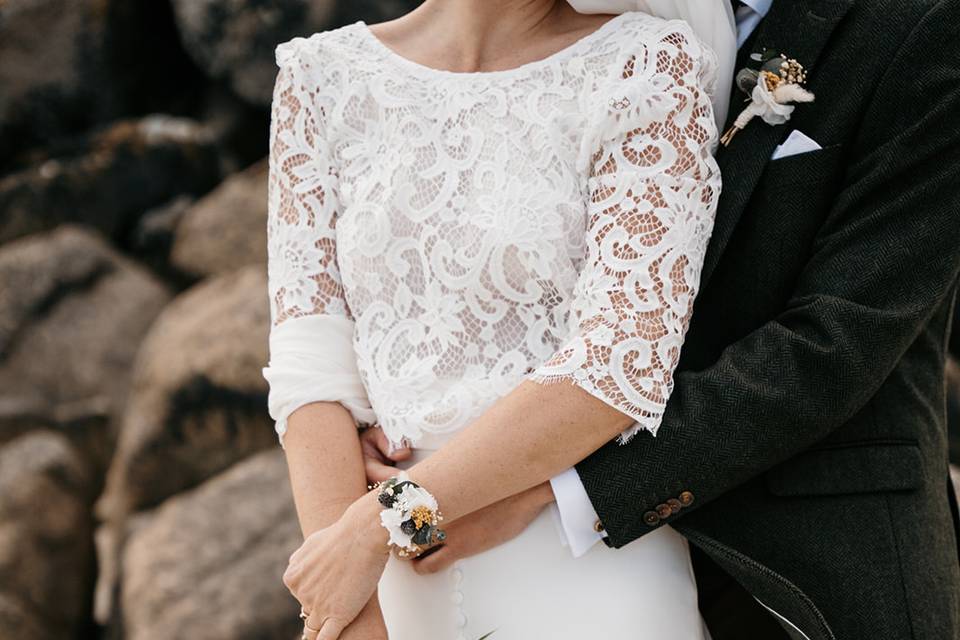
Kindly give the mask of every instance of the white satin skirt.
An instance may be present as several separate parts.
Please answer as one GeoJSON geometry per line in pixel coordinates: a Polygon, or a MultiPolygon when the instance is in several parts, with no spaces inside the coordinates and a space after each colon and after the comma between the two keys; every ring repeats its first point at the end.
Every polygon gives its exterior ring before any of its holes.
{"type": "MultiPolygon", "coordinates": [[[[391,555],[379,585],[379,598],[391,640],[478,640],[491,633],[489,640],[582,640],[588,637],[609,640],[709,640],[697,606],[697,591],[686,539],[667,525],[617,550],[600,543],[577,559],[562,542],[553,506],[544,510],[521,535],[493,549],[459,561],[441,573],[421,576],[414,572],[409,561],[391,555]]],[[[404,468],[426,457],[431,451],[417,450],[404,468]]]]}

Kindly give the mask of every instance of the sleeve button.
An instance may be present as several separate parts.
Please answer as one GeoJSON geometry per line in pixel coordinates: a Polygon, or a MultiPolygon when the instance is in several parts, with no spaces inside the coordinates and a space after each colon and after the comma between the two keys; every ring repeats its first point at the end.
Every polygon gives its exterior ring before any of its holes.
{"type": "Polygon", "coordinates": [[[672,498],[666,501],[666,503],[670,509],[672,514],[676,514],[680,512],[682,508],[681,502],[678,499],[672,498]]]}
{"type": "Polygon", "coordinates": [[[680,503],[683,507],[687,507],[691,505],[694,501],[694,496],[692,492],[688,491],[683,491],[679,496],[680,503]]]}
{"type": "Polygon", "coordinates": [[[656,506],[655,510],[660,519],[664,519],[672,515],[672,509],[667,505],[662,503],[656,506]]]}
{"type": "Polygon", "coordinates": [[[596,520],[593,526],[594,531],[598,533],[600,533],[604,531],[604,526],[603,524],[600,520],[596,520]]]}
{"type": "Polygon", "coordinates": [[[654,511],[647,511],[643,516],[643,520],[645,524],[651,527],[654,527],[658,525],[660,521],[660,516],[654,511]]]}

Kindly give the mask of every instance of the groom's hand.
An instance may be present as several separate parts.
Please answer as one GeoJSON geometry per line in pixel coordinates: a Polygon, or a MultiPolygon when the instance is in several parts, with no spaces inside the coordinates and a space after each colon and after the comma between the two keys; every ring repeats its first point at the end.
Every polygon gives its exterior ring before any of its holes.
{"type": "Polygon", "coordinates": [[[415,571],[420,574],[435,573],[448,567],[457,560],[477,554],[509,541],[521,533],[554,498],[551,485],[547,482],[460,518],[443,527],[447,535],[445,541],[412,560],[415,571]]]}
{"type": "Polygon", "coordinates": [[[361,447],[363,453],[365,469],[368,483],[382,482],[396,475],[395,463],[409,458],[411,454],[410,447],[403,447],[390,452],[389,442],[381,428],[373,426],[363,430],[360,434],[361,447]]]}

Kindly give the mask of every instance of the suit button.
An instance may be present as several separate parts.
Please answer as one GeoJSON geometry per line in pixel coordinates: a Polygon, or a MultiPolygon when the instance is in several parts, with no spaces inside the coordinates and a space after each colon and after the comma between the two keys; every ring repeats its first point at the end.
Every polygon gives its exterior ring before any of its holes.
{"type": "Polygon", "coordinates": [[[676,514],[680,512],[682,508],[681,502],[678,499],[672,498],[666,501],[666,503],[670,509],[672,514],[676,514]]]}
{"type": "Polygon", "coordinates": [[[600,520],[596,520],[593,526],[594,531],[598,533],[600,533],[604,531],[604,526],[603,524],[600,520]]]}
{"type": "Polygon", "coordinates": [[[658,525],[661,519],[659,515],[654,511],[647,511],[643,516],[643,520],[645,524],[651,527],[654,527],[658,525]]]}
{"type": "Polygon", "coordinates": [[[672,514],[672,510],[668,505],[664,504],[658,504],[655,509],[658,516],[662,519],[668,518],[672,514]]]}
{"type": "Polygon", "coordinates": [[[679,496],[679,501],[683,507],[689,507],[694,501],[694,496],[692,492],[688,491],[682,491],[679,496]]]}

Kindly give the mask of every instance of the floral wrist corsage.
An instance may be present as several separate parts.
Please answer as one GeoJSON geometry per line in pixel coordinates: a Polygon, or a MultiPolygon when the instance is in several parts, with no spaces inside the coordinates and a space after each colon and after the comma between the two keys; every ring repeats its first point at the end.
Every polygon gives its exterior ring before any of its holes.
{"type": "Polygon", "coordinates": [[[438,525],[443,518],[439,511],[436,499],[425,489],[410,480],[406,473],[401,471],[398,475],[389,479],[379,486],[378,502],[385,507],[380,513],[381,524],[390,534],[389,544],[394,545],[398,548],[398,555],[403,556],[420,551],[421,547],[441,542],[445,539],[446,534],[438,525]]]}

